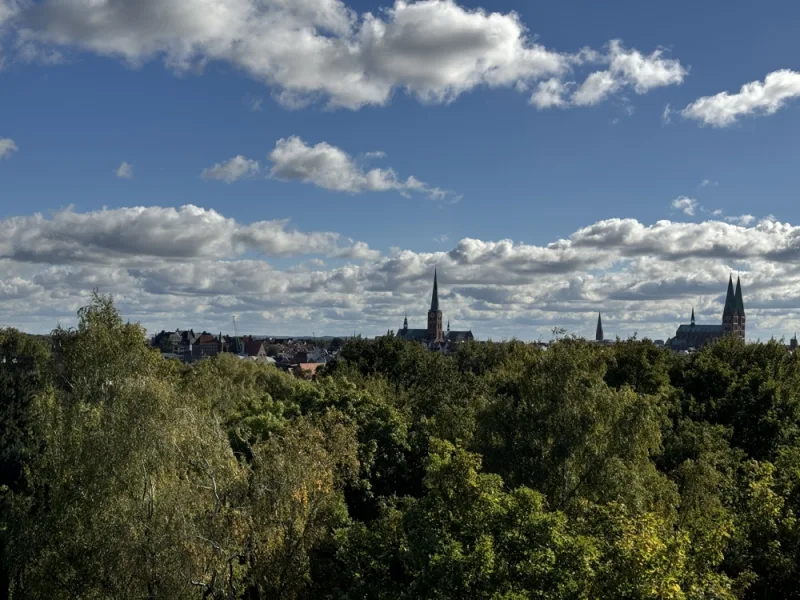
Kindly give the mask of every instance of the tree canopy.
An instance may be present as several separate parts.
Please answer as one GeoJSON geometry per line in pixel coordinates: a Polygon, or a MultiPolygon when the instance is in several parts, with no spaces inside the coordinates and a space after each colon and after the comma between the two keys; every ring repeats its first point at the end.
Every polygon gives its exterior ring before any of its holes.
{"type": "Polygon", "coordinates": [[[675,355],[646,341],[629,340],[602,347],[567,337],[545,349],[526,343],[466,343],[447,357],[393,337],[337,340],[338,357],[308,382],[266,365],[224,354],[187,366],[164,358],[146,343],[142,327],[126,323],[110,299],[97,294],[79,314],[76,328],[54,330],[48,343],[13,330],[0,330],[0,590],[11,598],[438,599],[748,599],[800,598],[800,357],[776,343],[749,344],[727,337],[690,356],[675,355]]]}

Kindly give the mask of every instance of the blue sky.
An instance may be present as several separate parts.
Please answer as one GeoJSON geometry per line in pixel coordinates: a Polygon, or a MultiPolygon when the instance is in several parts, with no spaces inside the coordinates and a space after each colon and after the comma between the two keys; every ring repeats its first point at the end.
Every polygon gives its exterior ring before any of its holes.
{"type": "Polygon", "coordinates": [[[800,7],[794,3],[688,2],[657,6],[639,2],[427,2],[440,27],[460,27],[454,16],[525,27],[517,44],[566,58],[590,47],[600,56],[556,72],[509,75],[506,62],[500,84],[478,66],[468,73],[434,73],[458,84],[444,91],[425,68],[445,51],[491,62],[497,50],[466,34],[455,49],[438,47],[446,37],[398,29],[395,43],[365,55],[364,63],[389,82],[390,93],[379,99],[323,73],[304,74],[302,95],[295,76],[309,49],[282,49],[267,61],[261,49],[273,23],[355,43],[368,11],[390,29],[409,4],[325,1],[317,6],[351,16],[350,33],[336,30],[334,17],[285,12],[275,0],[192,0],[183,5],[248,10],[270,17],[249,30],[222,12],[190,27],[155,12],[173,2],[146,0],[127,12],[84,1],[18,3],[0,0],[3,69],[0,73],[0,138],[15,144],[0,162],[0,218],[14,235],[2,254],[10,273],[0,303],[2,323],[45,331],[81,302],[93,284],[120,297],[123,308],[151,328],[182,326],[185,319],[217,329],[235,310],[249,329],[279,332],[315,323],[328,333],[385,331],[406,310],[416,310],[422,323],[431,267],[439,263],[453,318],[482,337],[537,337],[559,323],[581,335],[593,331],[591,315],[603,309],[607,331],[668,336],[684,307],[696,304],[708,322],[715,322],[729,271],[741,271],[753,289],[753,330],[759,336],[788,334],[800,321],[792,302],[796,273],[773,253],[793,244],[798,160],[800,75],[800,7]],[[137,207],[178,208],[187,204],[213,211],[241,226],[287,219],[286,231],[333,234],[369,245],[370,255],[264,250],[263,244],[215,255],[173,248],[155,251],[115,247],[94,229],[108,230],[97,210],[137,207]],[[679,258],[652,250],[653,265],[639,264],[647,253],[611,235],[605,248],[615,256],[589,268],[559,259],[560,268],[544,269],[536,251],[594,224],[629,218],[647,230],[664,218],[682,226],[697,223],[692,239],[724,239],[734,250],[709,253],[712,242],[679,258]],[[257,302],[268,290],[242,292],[192,285],[180,290],[154,288],[150,270],[191,262],[199,273],[214,259],[238,263],[252,259],[282,282],[280,308],[257,302]],[[573,95],[593,72],[613,70],[611,40],[620,40],[624,58],[636,53],[646,63],[637,73],[619,72],[613,90],[597,102],[579,106],[573,95]],[[319,143],[317,157],[347,156],[356,174],[389,167],[396,173],[378,184],[343,182],[341,163],[320,183],[298,161],[319,143]],[[785,69],[779,83],[740,99],[724,123],[715,94],[730,92],[785,69]],[[21,230],[35,227],[35,212],[48,222],[52,256],[30,259],[21,230]],[[68,208],[81,217],[83,238],[69,228],[70,259],[61,259],[55,240],[63,241],[51,213],[68,208]],[[229,183],[200,175],[238,155],[250,163],[251,173],[229,183]],[[553,79],[565,85],[561,107],[540,108],[529,102],[539,83],[553,79]],[[619,287],[656,284],[662,295],[615,301],[614,276],[619,287]],[[275,161],[276,144],[297,138],[292,162],[275,161]],[[466,238],[489,254],[464,259],[458,243],[466,238]],[[415,58],[386,76],[400,50],[415,58]],[[702,111],[680,113],[701,98],[713,99],[702,111]],[[509,252],[484,247],[509,239],[516,243],[509,252]],[[301,95],[302,105],[289,107],[280,94],[301,95]],[[123,161],[132,166],[129,178],[115,175],[123,161]],[[343,272],[354,279],[343,290],[335,286],[343,272]],[[250,49],[219,50],[220,44],[242,43],[250,49]],[[668,73],[660,79],[650,68],[658,62],[668,73]],[[404,188],[410,175],[427,187],[404,188]],[[195,43],[189,58],[175,47],[195,43]],[[105,20],[85,25],[93,10],[105,20]],[[152,44],[140,43],[142,30],[152,35],[152,44]],[[327,282],[319,289],[307,284],[316,277],[327,282]],[[438,199],[432,188],[449,192],[438,199]]]}

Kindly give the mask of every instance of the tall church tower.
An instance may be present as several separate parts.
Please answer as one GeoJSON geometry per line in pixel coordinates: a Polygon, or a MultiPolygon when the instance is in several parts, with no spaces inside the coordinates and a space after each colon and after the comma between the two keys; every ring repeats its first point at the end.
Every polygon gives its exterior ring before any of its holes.
{"type": "Polygon", "coordinates": [[[604,339],[604,335],[602,323],[601,315],[602,314],[598,313],[598,319],[596,329],[596,341],[603,341],[604,339]]]}
{"type": "Polygon", "coordinates": [[[442,312],[439,308],[438,293],[437,273],[435,268],[431,306],[428,314],[427,329],[429,342],[443,342],[442,321],[442,312]]]}
{"type": "Polygon", "coordinates": [[[737,282],[734,297],[735,305],[734,328],[734,333],[743,339],[745,339],[746,324],[746,319],[740,280],[740,277],[737,276],[737,282]]]}
{"type": "Polygon", "coordinates": [[[735,329],[734,319],[738,321],[736,307],[736,301],[732,279],[732,274],[729,278],[729,283],[727,291],[726,299],[723,311],[722,324],[722,330],[724,334],[733,334],[735,329]]]}

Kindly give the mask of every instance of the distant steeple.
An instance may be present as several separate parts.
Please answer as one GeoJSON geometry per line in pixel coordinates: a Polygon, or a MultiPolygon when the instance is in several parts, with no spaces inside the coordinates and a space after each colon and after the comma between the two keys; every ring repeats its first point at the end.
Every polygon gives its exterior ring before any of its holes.
{"type": "Polygon", "coordinates": [[[596,330],[596,341],[602,341],[604,340],[604,336],[602,322],[601,314],[599,312],[598,314],[598,318],[596,330]]]}
{"type": "Polygon", "coordinates": [[[736,311],[736,301],[732,279],[732,274],[729,278],[729,283],[723,313],[723,318],[727,316],[733,316],[736,311]]]}
{"type": "Polygon", "coordinates": [[[447,326],[447,330],[449,333],[450,329],[450,323],[448,318],[447,326]]]}
{"type": "Polygon", "coordinates": [[[695,324],[695,314],[694,309],[692,306],[691,319],[691,325],[694,326],[695,324]]]}
{"type": "Polygon", "coordinates": [[[437,271],[435,267],[433,288],[431,306],[430,311],[438,311],[439,309],[438,292],[437,271]]]}
{"type": "Polygon", "coordinates": [[[428,312],[427,331],[427,337],[429,342],[439,342],[443,341],[443,331],[442,312],[439,308],[438,289],[438,278],[436,268],[434,274],[434,280],[431,304],[431,308],[428,312]]]}
{"type": "Polygon", "coordinates": [[[745,312],[743,303],[743,299],[740,280],[740,276],[737,276],[737,282],[734,297],[735,295],[735,307],[736,313],[740,316],[745,316],[745,312]]]}
{"type": "Polygon", "coordinates": [[[403,327],[404,330],[407,330],[408,328],[407,313],[406,313],[404,318],[403,327]]]}

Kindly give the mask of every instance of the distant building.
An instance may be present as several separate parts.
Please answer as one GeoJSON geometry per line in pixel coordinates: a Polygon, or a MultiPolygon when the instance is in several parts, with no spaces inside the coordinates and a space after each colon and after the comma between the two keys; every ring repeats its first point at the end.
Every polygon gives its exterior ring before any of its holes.
{"type": "Polygon", "coordinates": [[[601,315],[602,314],[598,313],[598,319],[596,329],[596,336],[595,340],[599,342],[604,341],[604,335],[601,315]]]}
{"type": "Polygon", "coordinates": [[[427,329],[409,329],[407,315],[404,320],[402,329],[397,332],[396,336],[409,341],[416,341],[427,345],[431,347],[457,343],[474,340],[474,336],[471,331],[451,331],[448,320],[447,332],[443,332],[443,317],[442,312],[439,308],[438,289],[438,277],[435,269],[431,305],[428,314],[427,329]]]}
{"type": "Polygon", "coordinates": [[[669,341],[669,345],[676,350],[687,350],[691,348],[698,349],[710,342],[727,335],[733,335],[745,339],[746,319],[740,280],[737,276],[735,292],[731,276],[730,278],[722,318],[722,323],[718,325],[696,325],[694,309],[692,309],[690,324],[684,324],[680,325],[674,338],[669,341]]]}
{"type": "Polygon", "coordinates": [[[194,342],[191,346],[191,360],[195,361],[218,355],[224,351],[224,347],[221,335],[218,337],[208,334],[201,334],[194,342]]]}

